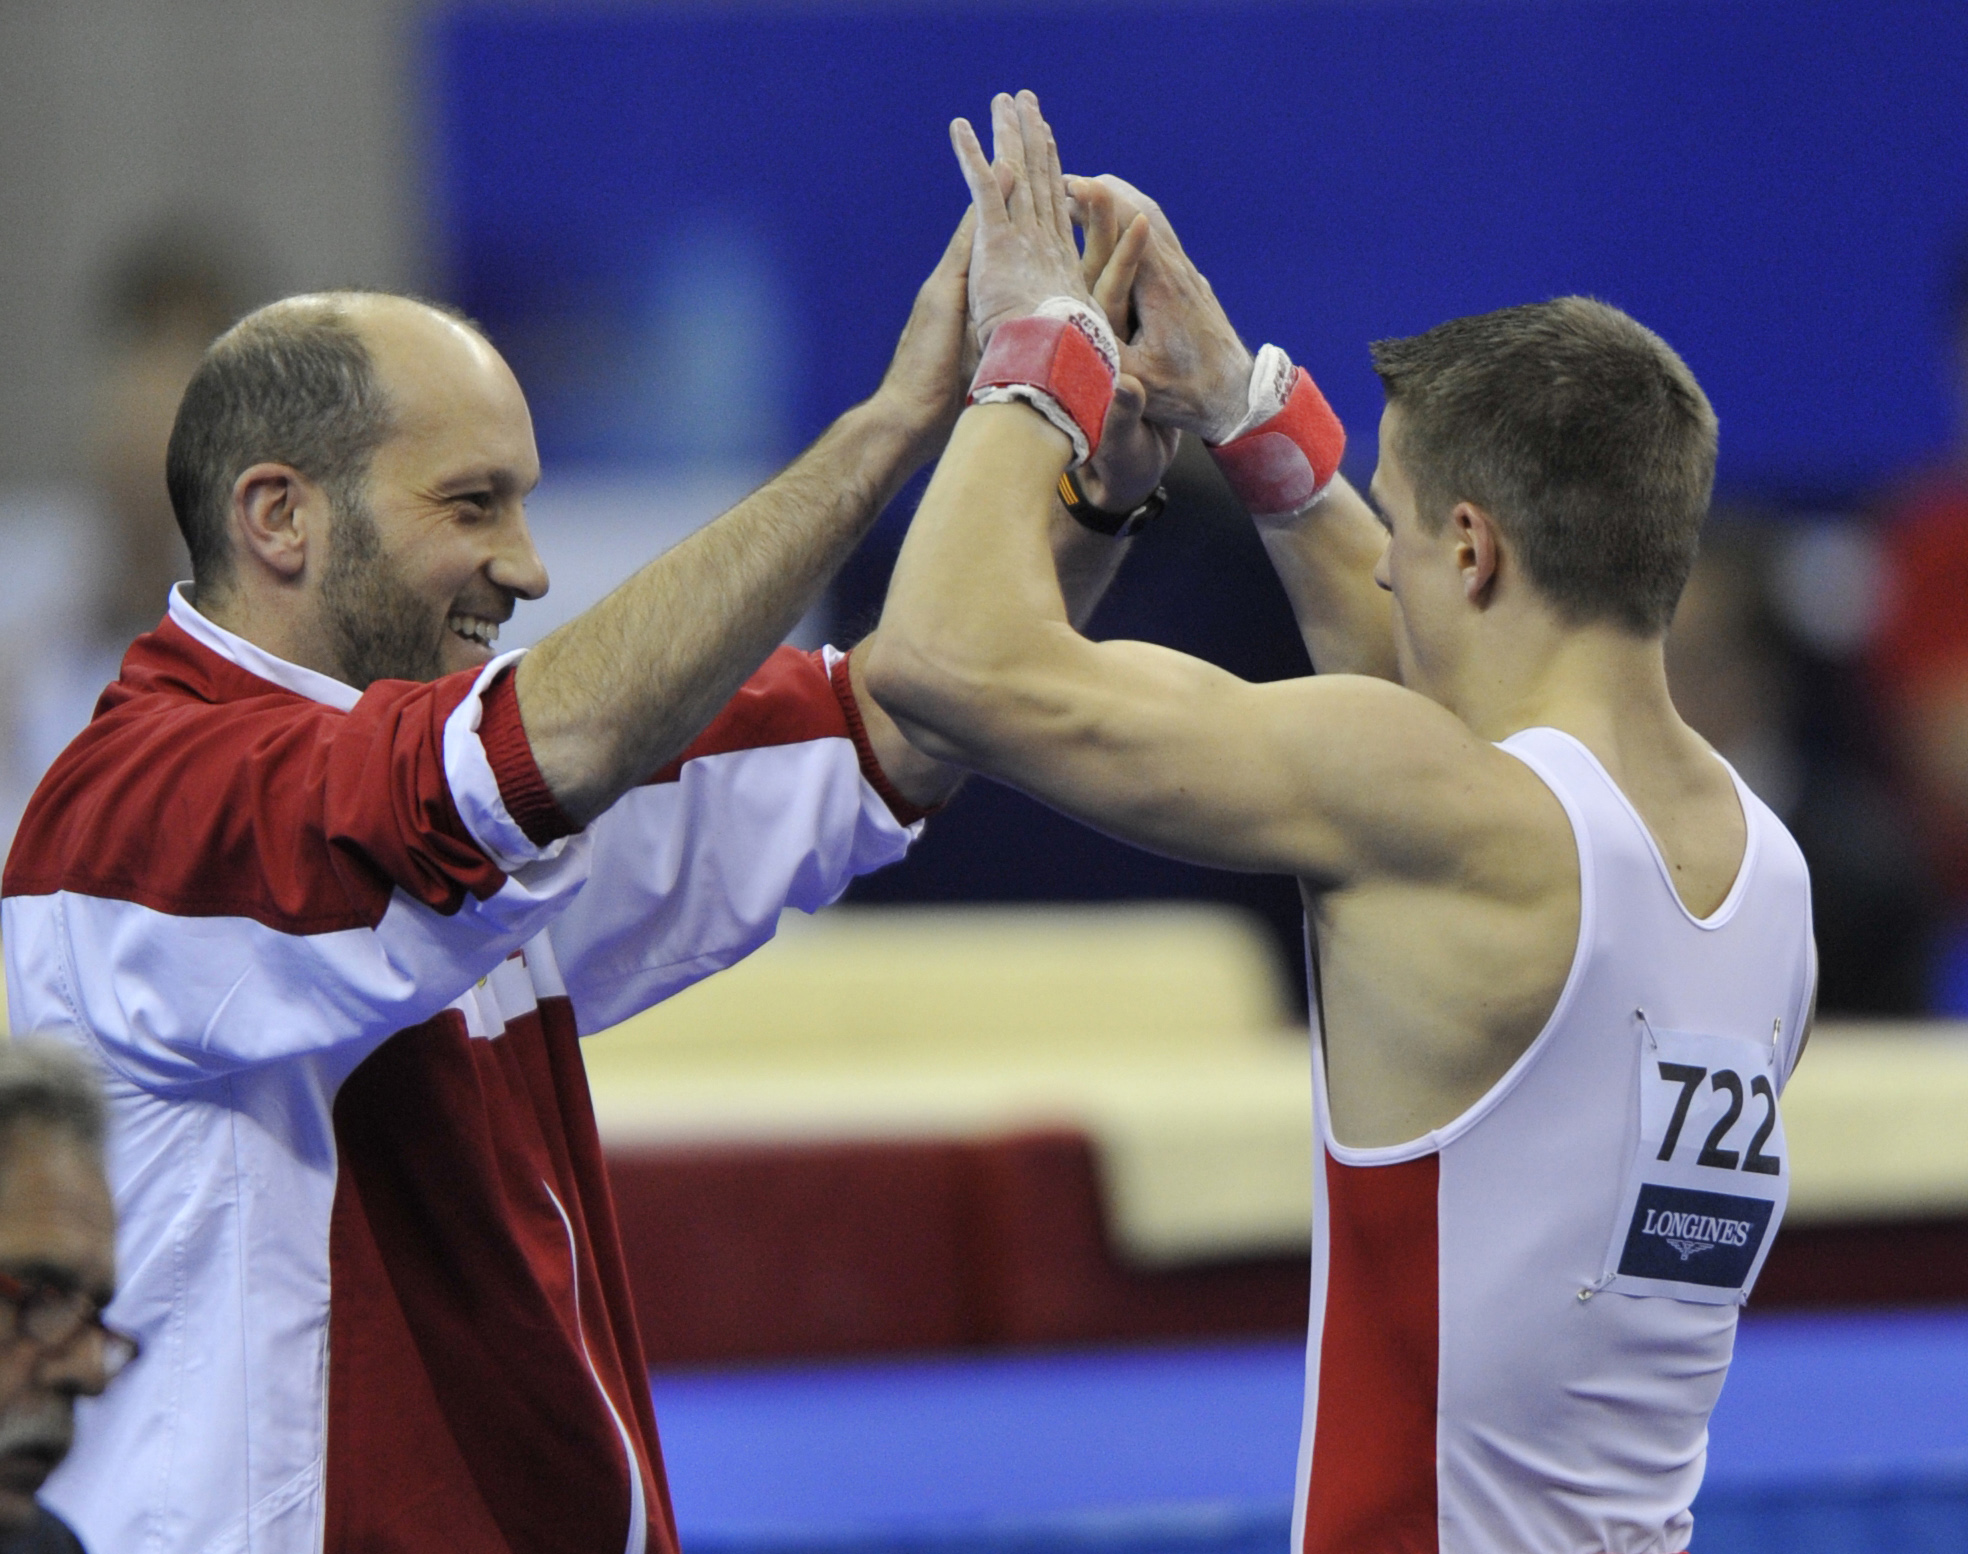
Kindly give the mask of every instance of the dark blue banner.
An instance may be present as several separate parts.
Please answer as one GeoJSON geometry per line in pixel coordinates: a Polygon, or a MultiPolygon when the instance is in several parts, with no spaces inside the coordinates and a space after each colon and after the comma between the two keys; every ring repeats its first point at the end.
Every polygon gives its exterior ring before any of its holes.
{"type": "Polygon", "coordinates": [[[1278,340],[1316,371],[1368,457],[1379,403],[1366,343],[1472,310],[1584,291],[1626,306],[1683,351],[1720,410],[1725,480],[1769,489],[1852,492],[1935,450],[1950,426],[1941,275],[1968,210],[1968,9],[1955,3],[1469,3],[772,7],[463,7],[432,24],[436,180],[450,288],[505,344],[535,401],[548,456],[660,461],[780,456],[874,386],[910,299],[965,202],[944,129],[954,113],[983,119],[992,89],[1029,85],[1041,93],[1073,170],[1122,172],[1161,199],[1250,341],[1278,340]]]}

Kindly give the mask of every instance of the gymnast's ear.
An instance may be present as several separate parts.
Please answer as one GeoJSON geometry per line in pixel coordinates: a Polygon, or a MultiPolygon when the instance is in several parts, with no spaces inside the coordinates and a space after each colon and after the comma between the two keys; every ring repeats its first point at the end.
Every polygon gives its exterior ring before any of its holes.
{"type": "Polygon", "coordinates": [[[1471,502],[1462,501],[1450,513],[1446,527],[1454,540],[1457,569],[1461,574],[1465,598],[1478,609],[1487,608],[1494,598],[1496,578],[1501,561],[1501,538],[1494,520],[1485,509],[1471,502]]]}

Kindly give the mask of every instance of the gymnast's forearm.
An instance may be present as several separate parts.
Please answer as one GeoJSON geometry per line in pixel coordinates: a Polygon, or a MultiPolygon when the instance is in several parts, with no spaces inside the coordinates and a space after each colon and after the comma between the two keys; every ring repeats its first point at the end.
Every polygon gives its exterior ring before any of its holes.
{"type": "Polygon", "coordinates": [[[1318,502],[1289,517],[1255,522],[1268,556],[1288,598],[1312,664],[1318,673],[1360,674],[1397,680],[1390,596],[1373,579],[1386,534],[1366,504],[1343,476],[1335,476],[1318,502]]]}
{"type": "MultiPolygon", "coordinates": [[[[1056,634],[1073,630],[1050,540],[1056,479],[1072,453],[1066,437],[1022,404],[975,406],[962,417],[904,541],[866,671],[871,691],[921,749],[968,765],[993,704],[1014,693],[1020,677],[1056,634]]],[[[1075,588],[1083,603],[1104,583],[1099,566],[1081,564],[1075,588]]],[[[1083,561],[1087,553],[1074,541],[1068,559],[1083,561]]]]}

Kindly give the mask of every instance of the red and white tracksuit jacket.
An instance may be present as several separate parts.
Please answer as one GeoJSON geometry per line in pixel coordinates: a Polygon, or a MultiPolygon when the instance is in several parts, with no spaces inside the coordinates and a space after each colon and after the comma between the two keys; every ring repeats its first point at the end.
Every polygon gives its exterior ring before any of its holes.
{"type": "Polygon", "coordinates": [[[736,961],[770,938],[782,907],[821,908],[860,874],[901,858],[920,826],[873,761],[839,654],[778,651],[681,759],[574,835],[541,780],[517,713],[508,657],[431,683],[379,682],[364,692],[278,659],[208,622],[178,593],[162,626],[134,644],[91,721],[31,800],[4,875],[4,938],[12,1029],[58,1036],[94,1056],[110,1092],[121,1286],[109,1317],[145,1340],[143,1357],[102,1399],[81,1405],[76,1447],[45,1492],[90,1547],[127,1554],[338,1551],[675,1551],[674,1527],[609,1191],[577,1041],[736,961]]]}

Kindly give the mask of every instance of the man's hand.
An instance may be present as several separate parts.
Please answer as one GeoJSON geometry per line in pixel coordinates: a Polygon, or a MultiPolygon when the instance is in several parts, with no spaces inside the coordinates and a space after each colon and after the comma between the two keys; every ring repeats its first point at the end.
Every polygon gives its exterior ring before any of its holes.
{"type": "MultiPolygon", "coordinates": [[[[1135,375],[1124,371],[1114,382],[1114,398],[1097,448],[1079,477],[1089,503],[1116,514],[1139,508],[1169,470],[1184,435],[1174,427],[1160,427],[1147,419],[1147,393],[1135,375]]],[[[1096,303],[1116,332],[1125,326],[1136,274],[1149,246],[1146,221],[1138,217],[1124,232],[1086,230],[1086,266],[1096,303]]]]}
{"type": "Polygon", "coordinates": [[[1098,450],[1078,474],[1087,499],[1096,507],[1108,512],[1125,513],[1141,505],[1160,485],[1179,447],[1181,432],[1143,419],[1147,399],[1139,381],[1126,373],[1119,375],[1098,450]]]}
{"type": "Polygon", "coordinates": [[[1253,358],[1236,334],[1209,284],[1189,259],[1161,208],[1136,188],[1113,175],[1065,180],[1087,235],[1090,256],[1111,232],[1117,253],[1137,223],[1145,223],[1150,237],[1131,285],[1131,333],[1111,306],[1107,312],[1122,343],[1122,370],[1140,380],[1146,395],[1145,415],[1151,422],[1195,432],[1209,442],[1222,442],[1246,415],[1253,358]]]}
{"type": "Polygon", "coordinates": [[[938,457],[964,405],[966,392],[977,363],[977,348],[967,320],[967,281],[976,217],[967,210],[935,267],[920,289],[883,380],[869,404],[905,428],[914,449],[912,468],[938,457]]]}
{"type": "MultiPolygon", "coordinates": [[[[1089,501],[1106,511],[1126,512],[1141,504],[1160,484],[1178,449],[1181,431],[1144,420],[1146,393],[1139,379],[1124,371],[1119,375],[1099,446],[1080,478],[1089,501]]],[[[1095,300],[1118,335],[1127,327],[1131,294],[1140,264],[1151,244],[1147,220],[1137,216],[1123,231],[1115,220],[1115,203],[1103,191],[1098,207],[1081,213],[1087,244],[1082,266],[1095,300]]]]}
{"type": "Polygon", "coordinates": [[[1022,91],[1016,99],[1001,93],[992,102],[995,165],[987,158],[970,123],[960,118],[952,122],[951,139],[971,194],[976,221],[969,266],[970,325],[982,345],[1000,323],[1029,315],[1048,298],[1062,296],[1092,302],[1074,235],[1072,208],[1062,177],[1056,145],[1033,94],[1022,91]]]}
{"type": "Polygon", "coordinates": [[[1083,234],[1082,272],[1087,285],[1102,308],[1118,340],[1126,341],[1134,331],[1131,292],[1149,239],[1147,217],[1132,207],[1124,220],[1121,205],[1111,190],[1098,180],[1068,177],[1064,180],[1073,201],[1073,219],[1083,234]],[[1128,252],[1123,252],[1123,239],[1128,240],[1128,252]]]}
{"type": "MultiPolygon", "coordinates": [[[[1121,384],[1147,396],[1144,408],[1118,390],[1095,468],[1115,445],[1115,459],[1140,450],[1126,439],[1158,430],[1158,421],[1184,427],[1220,444],[1248,413],[1252,361],[1208,284],[1185,254],[1160,207],[1130,184],[1110,176],[1066,179],[1086,239],[1088,264],[1101,263],[1095,295],[1121,338],[1121,384]],[[1123,264],[1139,227],[1147,239],[1132,264],[1123,264]]],[[[1375,516],[1343,478],[1335,478],[1317,507],[1286,520],[1263,521],[1256,526],[1290,601],[1312,661],[1322,673],[1348,672],[1398,680],[1388,597],[1372,580],[1386,537],[1375,516]]],[[[1153,487],[1136,479],[1112,499],[1088,494],[1103,508],[1123,511],[1153,487]]]]}

